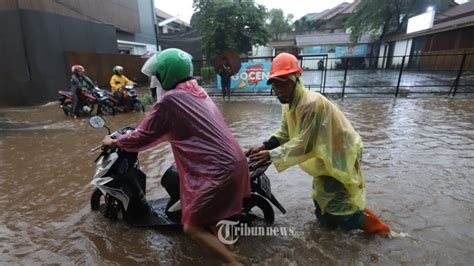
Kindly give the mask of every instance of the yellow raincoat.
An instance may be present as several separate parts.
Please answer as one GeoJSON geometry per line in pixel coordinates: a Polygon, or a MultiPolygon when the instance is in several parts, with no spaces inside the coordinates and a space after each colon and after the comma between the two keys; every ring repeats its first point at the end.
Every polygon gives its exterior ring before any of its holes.
{"type": "Polygon", "coordinates": [[[294,97],[290,105],[286,104],[282,105],[282,119],[281,128],[273,134],[282,145],[270,151],[270,157],[279,173],[291,166],[298,164],[306,172],[313,177],[313,198],[318,204],[323,214],[328,213],[334,215],[351,215],[358,209],[364,209],[366,201],[365,194],[365,182],[361,170],[360,161],[362,149],[362,144],[360,136],[353,128],[350,123],[339,109],[322,95],[305,89],[301,77],[296,86],[294,97]]]}
{"type": "Polygon", "coordinates": [[[110,84],[112,93],[114,93],[120,90],[122,86],[133,83],[133,81],[129,80],[126,76],[122,75],[120,76],[115,74],[111,77],[110,84]]]}

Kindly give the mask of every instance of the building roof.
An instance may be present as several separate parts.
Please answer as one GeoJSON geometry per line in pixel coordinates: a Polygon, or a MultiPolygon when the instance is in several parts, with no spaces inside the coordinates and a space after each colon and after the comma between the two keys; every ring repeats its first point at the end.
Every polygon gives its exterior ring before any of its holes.
{"type": "Polygon", "coordinates": [[[331,19],[341,14],[350,14],[354,12],[354,10],[358,3],[358,1],[357,0],[352,3],[350,3],[344,2],[330,9],[327,9],[319,13],[309,13],[305,15],[299,19],[298,20],[305,18],[307,22],[308,21],[316,22],[319,21],[326,21],[331,19]]]}
{"type": "MultiPolygon", "coordinates": [[[[174,17],[176,17],[160,9],[156,8],[155,9],[155,13],[157,17],[162,18],[163,18],[164,20],[169,19],[174,17]]],[[[190,24],[186,22],[181,20],[182,19],[177,19],[173,21],[179,24],[183,25],[187,27],[190,27],[190,24]]]]}
{"type": "MultiPolygon", "coordinates": [[[[352,43],[350,39],[350,34],[340,33],[332,33],[330,34],[321,34],[299,35],[296,36],[296,45],[299,47],[304,46],[327,45],[350,44],[352,43]]],[[[371,43],[373,38],[368,34],[363,34],[358,42],[359,43],[371,43]]]]}
{"type": "Polygon", "coordinates": [[[467,3],[460,5],[454,7],[441,14],[436,15],[433,27],[429,29],[412,33],[410,34],[403,33],[387,36],[386,40],[389,41],[399,40],[417,37],[419,36],[431,34],[438,32],[447,31],[451,30],[470,26],[474,26],[474,2],[467,2],[467,3]]]}
{"type": "Polygon", "coordinates": [[[352,4],[346,3],[348,2],[344,2],[331,9],[329,10],[331,11],[319,19],[324,20],[329,20],[333,18],[342,12],[346,8],[352,4]]]}
{"type": "Polygon", "coordinates": [[[453,7],[445,12],[441,14],[438,14],[435,18],[435,24],[440,23],[451,20],[457,17],[461,16],[465,16],[469,14],[470,13],[474,13],[474,1],[472,2],[467,2],[461,5],[458,5],[453,7]]]}

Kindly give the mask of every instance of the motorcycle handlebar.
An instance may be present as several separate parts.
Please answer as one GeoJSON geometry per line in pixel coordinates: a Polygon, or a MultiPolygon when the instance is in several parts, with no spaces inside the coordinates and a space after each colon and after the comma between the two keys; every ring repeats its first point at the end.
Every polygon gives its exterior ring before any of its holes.
{"type": "Polygon", "coordinates": [[[102,148],[102,144],[90,150],[90,152],[94,152],[102,148]]]}
{"type": "MultiPolygon", "coordinates": [[[[115,139],[122,135],[129,133],[129,132],[134,130],[134,129],[130,127],[126,127],[119,130],[118,130],[109,135],[111,138],[115,139]]],[[[108,148],[110,148],[101,144],[101,145],[95,147],[90,150],[90,152],[94,152],[100,149],[104,150],[108,148]]]]}

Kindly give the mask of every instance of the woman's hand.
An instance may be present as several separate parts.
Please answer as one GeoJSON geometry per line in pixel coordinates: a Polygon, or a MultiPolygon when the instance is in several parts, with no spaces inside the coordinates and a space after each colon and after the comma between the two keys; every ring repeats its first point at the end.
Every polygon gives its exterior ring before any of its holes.
{"type": "Polygon", "coordinates": [[[108,134],[107,136],[105,136],[102,142],[102,145],[108,147],[112,149],[116,147],[117,145],[117,141],[116,139],[112,139],[108,134]]]}

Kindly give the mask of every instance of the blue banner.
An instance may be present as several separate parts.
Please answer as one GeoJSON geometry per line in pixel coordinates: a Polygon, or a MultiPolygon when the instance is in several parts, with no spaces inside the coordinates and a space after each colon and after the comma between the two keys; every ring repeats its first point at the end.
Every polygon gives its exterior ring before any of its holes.
{"type": "Polygon", "coordinates": [[[331,47],[325,46],[314,46],[312,47],[304,47],[302,50],[302,54],[324,54],[329,52],[329,48],[331,47]]]}
{"type": "MultiPolygon", "coordinates": [[[[272,87],[266,84],[270,73],[271,62],[245,62],[247,63],[242,63],[241,67],[238,73],[237,73],[231,77],[231,82],[230,87],[231,91],[246,90],[268,90],[272,87]]],[[[217,88],[221,90],[221,80],[220,75],[216,75],[217,88]]]]}
{"type": "Polygon", "coordinates": [[[353,46],[346,47],[348,46],[340,47],[341,46],[336,47],[335,54],[336,57],[364,57],[367,55],[368,49],[368,45],[366,44],[362,44],[353,46]]]}

